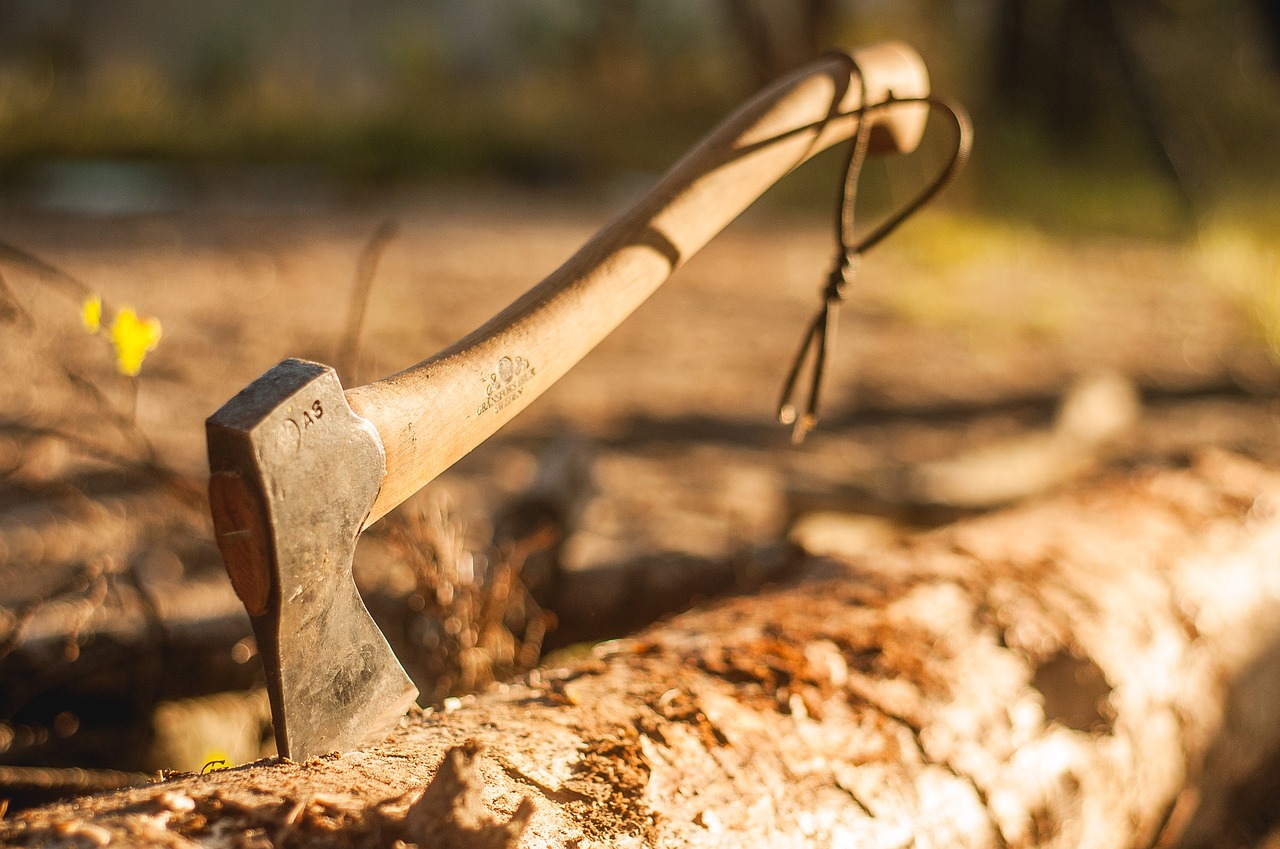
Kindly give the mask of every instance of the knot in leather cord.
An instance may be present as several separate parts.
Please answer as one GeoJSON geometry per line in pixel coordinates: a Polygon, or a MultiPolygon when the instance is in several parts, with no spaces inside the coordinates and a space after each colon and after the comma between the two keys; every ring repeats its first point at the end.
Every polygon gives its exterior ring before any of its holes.
{"type": "Polygon", "coordinates": [[[829,352],[834,348],[840,302],[845,300],[858,274],[862,254],[882,240],[941,191],[967,162],[972,146],[972,126],[966,113],[959,107],[932,97],[899,99],[890,94],[884,102],[867,105],[865,78],[851,56],[846,56],[858,78],[862,96],[861,108],[837,117],[856,116],[858,127],[849,146],[836,214],[837,256],[822,292],[822,303],[807,328],[785,379],[778,407],[778,418],[784,424],[793,424],[792,442],[798,445],[817,422],[821,385],[829,352]],[[869,149],[870,125],[865,116],[872,111],[903,103],[924,103],[950,119],[957,133],[951,155],[934,179],[912,199],[860,239],[854,240],[853,231],[858,180],[869,149]],[[804,414],[800,416],[792,400],[799,375],[811,349],[814,353],[809,392],[804,414]]]}
{"type": "Polygon", "coordinates": [[[829,274],[827,283],[822,293],[823,300],[828,302],[845,300],[859,268],[861,258],[860,254],[846,254],[842,252],[835,266],[829,274]]]}

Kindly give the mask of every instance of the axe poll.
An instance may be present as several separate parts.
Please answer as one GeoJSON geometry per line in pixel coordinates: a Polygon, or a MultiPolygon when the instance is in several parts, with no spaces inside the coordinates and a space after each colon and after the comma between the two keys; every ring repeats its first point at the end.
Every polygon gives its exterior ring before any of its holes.
{"type": "Polygon", "coordinates": [[[872,152],[910,152],[919,144],[927,118],[928,76],[919,55],[901,43],[886,43],[819,59],[760,92],[711,132],[628,211],[600,232],[561,267],[477,330],[421,363],[376,382],[344,391],[333,369],[303,360],[285,359],[230,400],[207,421],[211,506],[217,541],[237,595],[249,613],[265,671],[279,755],[299,759],[335,750],[349,750],[385,735],[412,705],[418,693],[360,600],[350,571],[359,534],[499,429],[577,363],[687,260],[774,183],[813,155],[854,135],[861,121],[868,122],[872,152]]]}

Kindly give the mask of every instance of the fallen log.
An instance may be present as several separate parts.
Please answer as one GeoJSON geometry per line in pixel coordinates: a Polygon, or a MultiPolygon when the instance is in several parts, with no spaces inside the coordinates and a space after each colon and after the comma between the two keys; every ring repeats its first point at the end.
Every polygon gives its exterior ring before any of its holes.
{"type": "Polygon", "coordinates": [[[813,557],[800,584],[690,612],[629,639],[598,645],[589,655],[412,717],[378,747],[299,763],[268,761],[26,811],[0,823],[0,839],[16,845],[388,846],[396,840],[430,846],[986,846],[1105,847],[1201,845],[1220,838],[1237,790],[1280,752],[1280,729],[1266,720],[1280,677],[1280,476],[1234,457],[1211,452],[1187,469],[1144,471],[844,558],[813,557]]]}

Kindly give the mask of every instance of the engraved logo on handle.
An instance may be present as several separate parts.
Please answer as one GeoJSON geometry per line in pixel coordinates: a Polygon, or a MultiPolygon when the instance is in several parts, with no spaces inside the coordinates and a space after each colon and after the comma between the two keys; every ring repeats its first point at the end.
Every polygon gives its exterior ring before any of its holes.
{"type": "Polygon", "coordinates": [[[477,410],[477,415],[481,415],[490,410],[501,410],[522,395],[525,384],[536,375],[536,369],[522,356],[511,357],[503,356],[497,363],[493,372],[485,378],[485,399],[477,410]]]}

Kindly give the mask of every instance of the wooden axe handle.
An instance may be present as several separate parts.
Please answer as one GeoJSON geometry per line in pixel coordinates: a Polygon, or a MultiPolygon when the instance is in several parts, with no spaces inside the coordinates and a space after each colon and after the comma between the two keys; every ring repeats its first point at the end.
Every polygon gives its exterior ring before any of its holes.
{"type": "MultiPolygon", "coordinates": [[[[853,135],[865,85],[868,104],[929,95],[924,63],[912,49],[900,43],[885,43],[854,51],[855,66],[846,55],[826,56],[774,84],[741,107],[676,164],[643,199],[597,235],[555,272],[481,327],[447,349],[399,373],[344,393],[354,411],[376,425],[386,453],[387,474],[365,526],[376,521],[499,429],[562,376],[660,286],[682,264],[779,179],[813,155],[853,135]]],[[[874,152],[905,152],[915,149],[923,132],[929,107],[921,102],[894,103],[868,111],[874,152]]]]}

